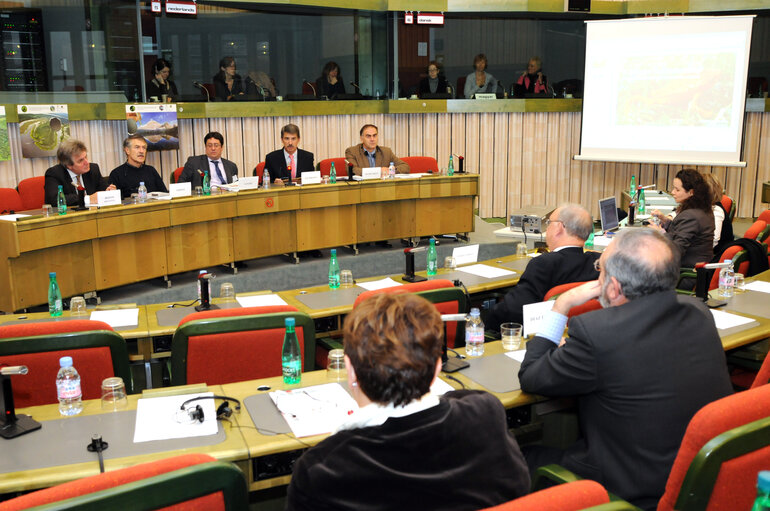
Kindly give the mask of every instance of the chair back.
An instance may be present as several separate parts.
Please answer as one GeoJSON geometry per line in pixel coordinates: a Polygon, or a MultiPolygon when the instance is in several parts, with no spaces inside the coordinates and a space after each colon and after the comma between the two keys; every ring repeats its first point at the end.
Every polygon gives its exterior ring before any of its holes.
{"type": "MultiPolygon", "coordinates": [[[[212,83],[203,83],[202,85],[208,93],[207,97],[208,101],[210,101],[215,100],[216,96],[216,89],[214,84],[212,83]]],[[[200,93],[206,96],[206,95],[202,89],[200,93]]]]}
{"type": "Polygon", "coordinates": [[[262,182],[262,178],[266,162],[262,161],[257,164],[253,171],[253,176],[259,177],[258,178],[258,182],[261,186],[262,182]]]}
{"type": "MultiPolygon", "coordinates": [[[[570,318],[594,310],[602,309],[602,307],[598,299],[593,299],[572,308],[568,313],[568,318],[570,318]]],[[[576,282],[563,284],[555,286],[547,292],[544,299],[547,300],[556,299],[561,294],[573,288],[583,284],[588,281],[576,282]]]]}
{"type": "Polygon", "coordinates": [[[720,201],[722,206],[727,214],[727,217],[731,223],[735,217],[736,209],[736,204],[733,198],[723,194],[720,201]]]}
{"type": "Polygon", "coordinates": [[[182,511],[212,510],[217,511],[248,509],[248,493],[243,473],[233,463],[221,462],[206,454],[193,453],[140,464],[79,479],[34,492],[0,503],[0,511],[15,511],[39,506],[61,510],[104,509],[120,509],[124,511],[147,511],[161,508],[182,511]]]}
{"type": "Polygon", "coordinates": [[[770,209],[769,209],[760,213],[758,220],[761,220],[766,222],[766,223],[770,225],[770,209]]]}
{"type": "MultiPolygon", "coordinates": [[[[610,502],[608,493],[600,483],[589,480],[579,480],[550,487],[493,507],[486,508],[480,511],[528,511],[532,510],[545,511],[577,511],[610,502]]],[[[624,509],[634,509],[632,506],[624,509]]]]}
{"type": "Polygon", "coordinates": [[[455,98],[460,99],[464,98],[464,89],[467,77],[463,75],[463,76],[458,77],[456,84],[458,84],[457,85],[455,93],[455,98]]]}
{"type": "Polygon", "coordinates": [[[58,403],[55,381],[59,368],[59,359],[64,356],[71,356],[75,367],[80,374],[83,400],[101,398],[101,382],[107,377],[120,376],[124,381],[129,394],[133,389],[126,344],[124,339],[114,332],[108,324],[99,321],[83,320],[69,320],[18,325],[0,326],[0,365],[26,365],[29,369],[29,374],[21,376],[14,376],[12,381],[15,405],[19,407],[58,403]]]}
{"type": "Polygon", "coordinates": [[[7,214],[11,212],[18,212],[23,210],[23,203],[17,190],[13,188],[0,188],[0,214],[7,214]]]}
{"type": "Polygon", "coordinates": [[[765,356],[764,360],[752,383],[750,388],[753,389],[761,386],[770,383],[770,356],[765,356]]]}
{"type": "MultiPolygon", "coordinates": [[[[736,245],[737,246],[731,246],[724,250],[720,256],[719,261],[721,263],[728,259],[732,260],[735,271],[742,273],[741,268],[748,270],[748,261],[746,252],[741,247],[736,245]]],[[[715,270],[709,285],[709,290],[713,290],[719,288],[719,270],[715,270]]]]}
{"type": "Polygon", "coordinates": [[[309,84],[307,81],[303,81],[302,84],[302,94],[304,95],[308,95],[315,96],[316,94],[313,88],[313,85],[309,84]]]}
{"type": "Polygon", "coordinates": [[[757,240],[762,231],[767,227],[767,223],[763,220],[757,220],[748,228],[743,237],[748,239],[757,240]]]}
{"type": "Polygon", "coordinates": [[[733,509],[750,509],[756,494],[756,476],[759,470],[765,470],[770,464],[770,385],[764,385],[756,388],[728,396],[704,406],[690,421],[668,479],[665,492],[658,506],[658,510],[733,509]]]}
{"type": "Polygon", "coordinates": [[[757,241],[761,243],[765,242],[770,236],[770,224],[768,224],[760,233],[757,237],[757,241]]]}
{"type": "Polygon", "coordinates": [[[182,172],[183,172],[184,168],[185,167],[177,167],[179,168],[175,169],[171,176],[171,183],[178,183],[182,172]]]}
{"type": "Polygon", "coordinates": [[[304,371],[313,370],[315,355],[315,332],[313,319],[291,306],[267,306],[213,310],[191,314],[182,320],[172,339],[171,368],[171,385],[198,383],[214,385],[282,375],[281,352],[285,330],[285,318],[295,317],[295,330],[299,341],[304,371]]]}
{"type": "MultiPolygon", "coordinates": [[[[408,284],[361,293],[354,302],[353,308],[373,295],[384,293],[400,294],[405,293],[414,293],[433,303],[441,314],[447,314],[468,313],[468,306],[467,297],[461,288],[455,287],[451,281],[444,279],[436,279],[408,284]]],[[[462,322],[453,321],[445,323],[447,347],[452,348],[464,345],[464,326],[462,322]]]]}
{"type": "Polygon", "coordinates": [[[438,161],[435,158],[426,156],[408,156],[401,159],[408,164],[410,168],[410,173],[426,173],[430,172],[438,174],[438,161]]]}
{"type": "Polygon", "coordinates": [[[331,163],[333,162],[335,166],[335,170],[338,176],[342,175],[347,177],[347,163],[345,162],[345,158],[330,158],[319,161],[319,169],[322,176],[329,176],[331,169],[331,163]]]}
{"type": "Polygon", "coordinates": [[[45,190],[44,192],[45,179],[44,175],[22,179],[17,186],[24,210],[40,209],[45,204],[45,190]]]}

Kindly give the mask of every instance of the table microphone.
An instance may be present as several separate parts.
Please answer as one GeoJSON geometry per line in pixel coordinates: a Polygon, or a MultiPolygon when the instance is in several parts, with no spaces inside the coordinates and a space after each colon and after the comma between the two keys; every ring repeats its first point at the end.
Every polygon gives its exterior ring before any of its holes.
{"type": "Polygon", "coordinates": [[[358,89],[359,94],[363,95],[363,94],[359,86],[355,82],[351,81],[352,82],[348,82],[357,89],[358,89]]]}
{"type": "Polygon", "coordinates": [[[308,84],[311,88],[313,91],[314,96],[317,96],[317,93],[315,88],[313,84],[309,81],[305,79],[303,79],[303,84],[308,84]]]}
{"type": "Polygon", "coordinates": [[[193,81],[193,85],[199,88],[205,92],[207,97],[207,102],[211,102],[209,90],[199,82],[197,81],[193,81]]]}

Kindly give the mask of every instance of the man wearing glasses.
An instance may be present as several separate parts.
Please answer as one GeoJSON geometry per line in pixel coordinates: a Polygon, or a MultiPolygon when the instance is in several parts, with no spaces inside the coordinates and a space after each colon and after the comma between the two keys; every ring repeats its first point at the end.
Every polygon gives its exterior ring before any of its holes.
{"type": "Polygon", "coordinates": [[[568,283],[595,280],[599,275],[593,264],[601,255],[596,252],[583,252],[583,245],[593,229],[593,220],[589,212],[580,205],[566,204],[557,208],[549,217],[545,234],[549,252],[534,258],[529,262],[517,285],[506,294],[503,300],[495,305],[485,319],[485,325],[490,330],[499,330],[500,323],[509,322],[523,323],[522,305],[543,301],[546,293],[553,287],[568,283]]]}
{"type": "Polygon", "coordinates": [[[207,169],[209,172],[211,186],[218,186],[230,184],[237,180],[238,172],[237,165],[233,162],[221,157],[224,147],[224,137],[218,132],[210,132],[205,135],[204,140],[206,154],[202,155],[190,156],[185,164],[182,172],[179,177],[179,182],[190,182],[192,187],[202,186],[203,176],[207,169]]]}

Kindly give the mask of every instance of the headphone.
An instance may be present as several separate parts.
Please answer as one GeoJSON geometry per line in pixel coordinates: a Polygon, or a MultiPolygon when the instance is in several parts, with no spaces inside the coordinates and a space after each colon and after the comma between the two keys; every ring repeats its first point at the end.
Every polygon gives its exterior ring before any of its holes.
{"type": "Polygon", "coordinates": [[[189,403],[200,400],[211,399],[222,399],[223,403],[219,405],[216,411],[216,420],[226,420],[232,415],[233,411],[228,402],[232,400],[235,404],[235,412],[240,412],[241,408],[241,404],[238,399],[226,396],[213,395],[211,396],[200,396],[189,399],[182,403],[179,410],[186,411],[192,421],[203,422],[205,417],[202,407],[197,403],[194,408],[185,408],[189,403]]]}

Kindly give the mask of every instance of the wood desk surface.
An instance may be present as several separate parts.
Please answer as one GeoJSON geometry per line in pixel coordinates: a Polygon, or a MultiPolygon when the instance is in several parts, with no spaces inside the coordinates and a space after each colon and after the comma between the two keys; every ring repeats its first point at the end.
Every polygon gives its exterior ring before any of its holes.
{"type": "Polygon", "coordinates": [[[114,310],[132,308],[138,308],[138,322],[136,327],[130,328],[122,328],[115,330],[119,335],[125,339],[138,339],[148,337],[149,333],[149,329],[147,311],[147,306],[138,306],[135,304],[117,304],[119,305],[100,306],[93,308],[87,308],[87,314],[80,316],[72,316],[69,310],[65,310],[60,318],[53,318],[46,312],[0,315],[0,325],[11,323],[18,324],[24,321],[32,323],[55,321],[65,321],[71,319],[90,319],[90,313],[94,311],[114,310]]]}

